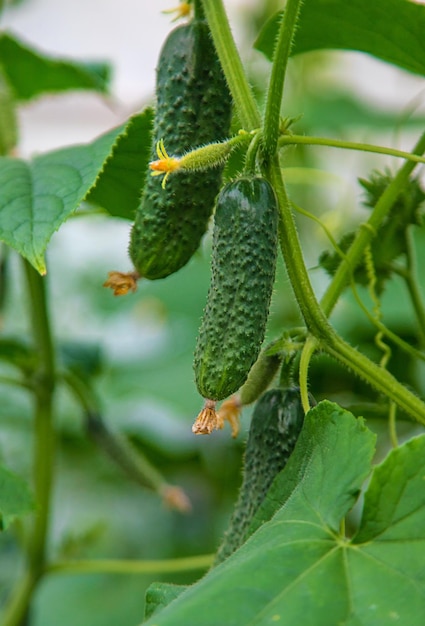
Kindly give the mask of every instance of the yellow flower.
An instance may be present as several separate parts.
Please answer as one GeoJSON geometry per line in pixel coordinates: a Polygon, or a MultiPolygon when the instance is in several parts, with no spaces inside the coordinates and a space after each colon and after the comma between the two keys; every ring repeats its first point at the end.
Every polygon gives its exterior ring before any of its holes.
{"type": "Polygon", "coordinates": [[[173,22],[178,20],[178,19],[186,17],[190,15],[191,11],[191,6],[188,2],[182,1],[178,4],[180,5],[176,7],[171,9],[162,11],[163,14],[171,14],[175,13],[176,15],[174,19],[172,20],[173,22]]]}
{"type": "Polygon", "coordinates": [[[180,166],[180,159],[176,157],[170,157],[167,152],[165,148],[163,139],[157,142],[156,148],[156,152],[159,158],[158,160],[150,162],[149,166],[152,171],[151,176],[157,176],[165,174],[164,178],[162,182],[162,188],[164,188],[169,174],[177,170],[180,166]]]}

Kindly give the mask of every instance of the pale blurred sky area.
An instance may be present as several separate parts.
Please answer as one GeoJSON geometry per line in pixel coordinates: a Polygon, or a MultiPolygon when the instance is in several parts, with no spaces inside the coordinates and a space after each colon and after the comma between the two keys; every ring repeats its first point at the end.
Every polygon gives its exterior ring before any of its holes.
{"type": "MultiPolygon", "coordinates": [[[[161,12],[179,5],[177,0],[27,0],[21,4],[6,9],[2,18],[1,25],[3,29],[9,29],[30,45],[52,55],[85,60],[108,60],[113,67],[112,98],[107,102],[94,94],[78,93],[41,98],[22,108],[20,113],[21,129],[20,153],[24,156],[72,143],[89,141],[95,136],[120,123],[132,113],[142,108],[152,97],[155,79],[155,69],[160,48],[168,32],[176,25],[171,23],[171,17],[161,12]]],[[[232,23],[239,10],[245,10],[254,0],[227,0],[226,4],[232,23]]],[[[239,35],[237,25],[234,33],[238,40],[239,35]]]]}

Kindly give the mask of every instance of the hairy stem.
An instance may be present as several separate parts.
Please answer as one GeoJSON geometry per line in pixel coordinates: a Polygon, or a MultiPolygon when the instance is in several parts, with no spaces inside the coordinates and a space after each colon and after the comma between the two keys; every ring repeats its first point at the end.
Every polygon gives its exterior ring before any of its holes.
{"type": "Polygon", "coordinates": [[[425,424],[425,405],[420,398],[411,392],[405,387],[391,374],[386,370],[368,359],[368,358],[344,341],[333,330],[330,335],[321,344],[321,348],[374,387],[393,401],[403,410],[420,423],[425,424]]]}
{"type": "Polygon", "coordinates": [[[266,159],[271,158],[276,151],[278,143],[280,122],[280,111],[287,66],[302,0],[287,0],[277,39],[273,56],[273,61],[266,103],[263,127],[263,153],[266,159]]]}
{"type": "Polygon", "coordinates": [[[401,158],[405,159],[414,163],[425,163],[425,158],[418,153],[411,153],[383,146],[379,146],[357,142],[353,142],[342,140],[338,140],[327,138],[307,136],[291,135],[282,135],[278,141],[279,147],[283,147],[289,145],[318,145],[320,146],[374,153],[401,158]]]}

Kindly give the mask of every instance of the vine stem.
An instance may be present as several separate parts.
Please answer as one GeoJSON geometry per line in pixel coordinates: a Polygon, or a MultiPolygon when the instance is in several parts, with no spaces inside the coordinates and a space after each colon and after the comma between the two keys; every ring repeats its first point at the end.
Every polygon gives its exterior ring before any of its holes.
{"type": "Polygon", "coordinates": [[[322,137],[303,136],[295,135],[284,135],[279,138],[278,143],[279,147],[283,147],[289,145],[314,145],[337,148],[374,153],[400,158],[417,163],[425,163],[425,158],[417,154],[403,151],[391,148],[358,142],[354,142],[342,140],[338,140],[322,137]]]}
{"type": "Polygon", "coordinates": [[[390,439],[392,444],[393,448],[397,448],[399,444],[398,442],[397,431],[396,416],[397,408],[394,402],[391,402],[389,409],[388,422],[390,439]]]}
{"type": "MultiPolygon", "coordinates": [[[[370,243],[383,220],[388,214],[399,194],[408,181],[410,175],[415,167],[416,163],[408,160],[399,170],[391,182],[380,197],[373,210],[368,220],[362,226],[359,230],[352,244],[346,253],[345,259],[339,266],[321,301],[322,308],[326,316],[330,315],[341,293],[347,284],[350,276],[357,266],[361,259],[365,249],[370,243]]],[[[413,154],[420,155],[425,151],[425,133],[423,133],[412,152],[413,154]]]]}
{"type": "MultiPolygon", "coordinates": [[[[277,153],[265,166],[266,174],[275,189],[280,208],[279,239],[288,275],[297,301],[309,332],[316,338],[320,347],[387,396],[420,422],[425,423],[425,404],[387,372],[358,352],[339,337],[330,325],[327,318],[332,311],[335,304],[376,230],[389,211],[400,190],[406,183],[416,163],[409,161],[405,163],[379,200],[366,224],[359,232],[347,254],[347,260],[341,263],[322,300],[320,306],[312,288],[304,261],[297,231],[282,176],[277,153]]],[[[222,0],[203,0],[203,5],[215,45],[241,121],[247,131],[259,128],[259,114],[254,97],[247,81],[239,55],[232,36],[222,0]]],[[[425,132],[412,152],[419,155],[425,150],[425,132]]]]}
{"type": "Polygon", "coordinates": [[[49,521],[54,451],[54,434],[52,420],[52,410],[55,387],[55,359],[47,303],[45,279],[24,259],[24,264],[31,310],[33,337],[39,360],[37,369],[34,375],[35,420],[33,472],[35,496],[37,507],[28,549],[28,569],[23,579],[16,589],[5,609],[2,626],[20,626],[24,624],[33,591],[44,570],[46,555],[46,543],[49,521]]]}
{"type": "Polygon", "coordinates": [[[419,287],[417,276],[416,258],[415,251],[412,239],[412,234],[411,229],[407,229],[405,233],[406,254],[407,260],[407,270],[405,276],[405,281],[416,316],[420,332],[422,346],[425,342],[425,309],[419,287]]]}
{"type": "Polygon", "coordinates": [[[81,574],[100,573],[123,574],[154,574],[180,572],[202,569],[206,569],[212,565],[214,558],[213,554],[202,555],[175,559],[155,560],[118,560],[108,559],[67,561],[52,563],[45,570],[46,574],[53,573],[70,573],[81,574]]]}
{"type": "MultiPolygon", "coordinates": [[[[420,399],[401,384],[386,370],[377,365],[343,340],[330,325],[324,311],[318,303],[311,285],[304,261],[296,228],[289,201],[284,184],[278,159],[274,157],[268,169],[268,173],[279,201],[280,211],[280,218],[279,239],[288,274],[294,293],[308,329],[317,341],[320,348],[384,394],[418,421],[425,424],[425,405],[420,399]]],[[[303,376],[307,375],[308,362],[314,351],[310,350],[304,355],[303,370],[303,376]]],[[[344,269],[347,273],[353,265],[343,263],[344,269]]]]}
{"type": "Polygon", "coordinates": [[[299,380],[301,400],[304,412],[306,413],[311,409],[310,404],[308,390],[308,369],[310,361],[318,345],[314,337],[310,336],[307,337],[301,353],[299,369],[299,380]]]}
{"type": "Polygon", "coordinates": [[[344,341],[333,331],[321,345],[321,348],[351,370],[393,401],[420,423],[425,424],[425,405],[419,397],[412,393],[405,387],[391,374],[385,369],[377,365],[344,341]]]}
{"type": "Polygon", "coordinates": [[[283,93],[287,65],[294,36],[296,25],[302,2],[302,0],[287,0],[283,17],[281,22],[273,56],[273,61],[266,101],[263,128],[263,152],[264,156],[268,161],[275,153],[277,148],[279,135],[281,102],[283,93]]]}
{"type": "MultiPolygon", "coordinates": [[[[372,315],[362,301],[357,289],[352,274],[350,280],[350,284],[353,295],[359,307],[368,319],[375,327],[379,331],[412,357],[425,361],[425,353],[415,348],[401,338],[385,326],[382,322],[372,315]]],[[[341,259],[345,259],[346,255],[340,248],[329,230],[321,220],[313,214],[310,213],[292,201],[291,206],[299,213],[312,220],[322,228],[332,245],[334,249],[339,255],[341,259]]],[[[392,269],[407,281],[406,270],[393,265],[392,269]]],[[[419,305],[422,305],[419,293],[419,305]]],[[[417,287],[415,280],[413,285],[417,287]]]]}

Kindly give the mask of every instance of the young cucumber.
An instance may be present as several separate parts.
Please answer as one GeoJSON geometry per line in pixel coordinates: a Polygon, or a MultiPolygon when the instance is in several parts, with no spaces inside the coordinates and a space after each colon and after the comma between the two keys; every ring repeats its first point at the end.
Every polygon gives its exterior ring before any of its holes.
{"type": "Polygon", "coordinates": [[[278,219],[277,202],[273,189],[266,179],[259,177],[248,177],[239,179],[226,185],[221,192],[217,201],[213,238],[212,277],[205,310],[196,346],[194,364],[197,386],[200,393],[207,400],[206,407],[211,412],[205,423],[200,415],[193,429],[195,433],[208,433],[219,425],[215,421],[214,402],[225,398],[239,389],[245,381],[253,364],[257,358],[264,336],[275,274],[277,247],[277,229],[278,219]]]}
{"type": "MultiPolygon", "coordinates": [[[[158,141],[163,140],[169,155],[181,155],[197,146],[222,140],[228,136],[232,101],[206,22],[194,19],[191,23],[178,27],[170,33],[161,52],[157,70],[156,94],[157,100],[153,136],[152,158],[157,160],[156,147],[158,141]]],[[[175,272],[187,263],[199,246],[202,237],[206,230],[221,183],[222,166],[203,172],[179,172],[169,178],[164,189],[160,177],[152,177],[149,173],[131,234],[129,254],[139,275],[153,280],[163,278],[175,272]]]]}
{"type": "Polygon", "coordinates": [[[271,390],[265,393],[256,404],[252,418],[245,456],[243,480],[238,499],[228,530],[216,556],[215,564],[220,563],[244,543],[248,536],[249,527],[254,515],[263,501],[268,490],[277,474],[284,468],[294,448],[303,424],[304,416],[299,389],[295,387],[288,389],[279,388],[271,390]]]}
{"type": "Polygon", "coordinates": [[[279,340],[272,342],[261,351],[258,358],[252,367],[246,380],[242,387],[234,394],[222,403],[218,412],[217,417],[219,424],[219,428],[223,428],[225,420],[228,421],[231,427],[233,437],[237,437],[239,430],[239,418],[243,407],[256,401],[266,390],[270,385],[278,370],[284,356],[282,351],[274,351],[275,346],[279,340]]]}

